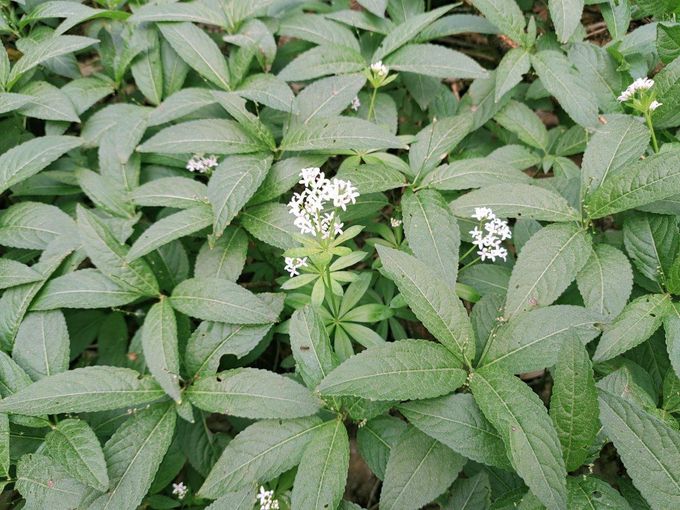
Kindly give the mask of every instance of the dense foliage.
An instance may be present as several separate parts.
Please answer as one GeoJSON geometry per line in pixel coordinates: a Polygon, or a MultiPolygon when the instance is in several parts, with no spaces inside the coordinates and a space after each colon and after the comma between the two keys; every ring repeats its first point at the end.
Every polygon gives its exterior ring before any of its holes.
{"type": "Polygon", "coordinates": [[[0,0],[0,289],[0,508],[117,510],[186,508],[219,510],[494,509],[680,509],[680,140],[680,8],[675,0],[472,0],[455,4],[417,0],[201,0],[174,2],[0,0]]]}

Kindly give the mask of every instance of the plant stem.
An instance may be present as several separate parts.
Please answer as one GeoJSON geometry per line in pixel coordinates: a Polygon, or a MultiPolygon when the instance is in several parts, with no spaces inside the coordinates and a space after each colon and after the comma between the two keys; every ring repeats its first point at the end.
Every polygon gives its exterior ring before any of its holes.
{"type": "Polygon", "coordinates": [[[377,95],[377,91],[378,89],[374,87],[373,90],[370,101],[368,115],[367,114],[367,119],[369,122],[374,115],[374,111],[375,101],[377,95]]]}
{"type": "Polygon", "coordinates": [[[646,122],[650,132],[652,141],[653,148],[655,153],[658,153],[659,151],[658,143],[656,137],[652,121],[650,112],[646,112],[645,115],[646,122]]]}
{"type": "Polygon", "coordinates": [[[461,271],[471,266],[482,259],[478,255],[477,257],[467,264],[462,267],[459,271],[461,271]]]}
{"type": "Polygon", "coordinates": [[[323,278],[325,288],[326,286],[326,291],[330,297],[331,306],[334,317],[338,310],[336,304],[335,296],[333,292],[331,284],[331,280],[330,269],[327,267],[324,271],[324,276],[323,278]],[[329,279],[326,283],[326,276],[329,279]]]}

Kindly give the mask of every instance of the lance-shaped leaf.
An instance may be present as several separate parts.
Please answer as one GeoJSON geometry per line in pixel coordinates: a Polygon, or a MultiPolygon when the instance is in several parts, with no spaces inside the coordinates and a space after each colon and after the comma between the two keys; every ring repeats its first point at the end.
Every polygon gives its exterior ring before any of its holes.
{"type": "Polygon", "coordinates": [[[564,44],[568,41],[578,26],[583,12],[584,0],[549,0],[548,4],[552,21],[554,25],[558,40],[564,44]]]}
{"type": "Polygon", "coordinates": [[[139,506],[150,487],[158,469],[170,445],[175,431],[176,415],[174,406],[165,404],[138,411],[117,430],[104,446],[104,454],[108,468],[110,480],[110,486],[107,492],[95,500],[89,508],[93,510],[134,510],[139,506]]]}
{"type": "Polygon", "coordinates": [[[491,487],[488,473],[481,471],[470,478],[459,478],[453,484],[450,490],[450,496],[442,508],[445,510],[488,510],[491,506],[491,487]]]}
{"type": "Polygon", "coordinates": [[[446,165],[441,165],[425,176],[422,182],[422,186],[442,190],[468,190],[472,188],[478,188],[495,184],[508,183],[530,183],[531,179],[512,165],[487,157],[485,158],[470,158],[454,161],[446,165]]]}
{"type": "Polygon", "coordinates": [[[95,366],[76,369],[43,378],[0,401],[0,412],[33,416],[48,414],[103,411],[149,403],[163,396],[163,391],[150,377],[141,377],[139,373],[131,369],[105,366],[95,366]]]}
{"type": "Polygon", "coordinates": [[[528,73],[531,67],[530,54],[525,48],[511,48],[503,57],[499,63],[496,72],[496,79],[494,99],[496,103],[500,102],[503,96],[521,82],[525,74],[528,73]]]}
{"type": "Polygon", "coordinates": [[[614,444],[635,486],[642,494],[652,508],[660,510],[680,505],[680,440],[680,432],[640,408],[622,398],[603,391],[599,391],[600,418],[605,432],[614,444]]]}
{"type": "Polygon", "coordinates": [[[86,492],[87,487],[64,470],[56,461],[45,455],[37,453],[23,455],[17,464],[16,479],[16,490],[24,497],[27,508],[52,508],[56,510],[70,510],[79,506],[86,492]]]}
{"type": "Polygon", "coordinates": [[[127,256],[128,261],[133,262],[145,255],[175,240],[199,231],[208,226],[212,223],[213,217],[211,209],[205,203],[198,206],[184,210],[165,217],[154,223],[142,233],[142,234],[133,244],[127,256]]]}
{"type": "Polygon", "coordinates": [[[216,44],[206,32],[189,22],[179,23],[161,23],[157,25],[165,39],[180,57],[191,67],[204,77],[226,91],[230,89],[230,78],[226,59],[216,44]]]}
{"type": "Polygon", "coordinates": [[[578,274],[576,279],[579,291],[586,307],[604,316],[615,317],[622,311],[627,302],[633,287],[633,274],[629,260],[621,251],[607,244],[600,244],[595,246],[589,259],[578,274]]]}
{"type": "Polygon", "coordinates": [[[573,335],[564,341],[560,350],[553,377],[554,381],[550,404],[550,414],[560,441],[567,471],[572,471],[579,468],[589,454],[589,450],[600,428],[598,417],[597,397],[591,361],[589,355],[580,339],[573,335]]]}
{"type": "Polygon", "coordinates": [[[249,426],[235,437],[227,446],[207,477],[198,494],[202,497],[217,498],[228,492],[234,491],[247,486],[270,480],[299,463],[306,446],[323,424],[319,417],[308,417],[290,420],[270,420],[261,421],[249,426]]]}
{"type": "Polygon", "coordinates": [[[3,258],[0,261],[0,289],[4,289],[23,284],[38,281],[43,279],[42,275],[28,266],[15,260],[3,258]]]}
{"type": "Polygon", "coordinates": [[[153,296],[159,293],[158,283],[149,265],[143,260],[127,261],[128,247],[118,241],[105,223],[92,212],[78,205],[77,210],[80,238],[87,255],[100,271],[123,288],[142,295],[153,296]]]}
{"type": "Polygon", "coordinates": [[[398,50],[387,58],[385,62],[390,69],[440,78],[457,79],[466,79],[485,78],[489,76],[488,72],[473,59],[462,53],[443,46],[431,44],[409,44],[398,50]]]}
{"type": "Polygon", "coordinates": [[[521,373],[553,366],[557,360],[558,353],[563,343],[569,338],[576,335],[584,345],[600,334],[600,324],[607,319],[595,312],[585,308],[571,305],[555,305],[518,314],[515,318],[499,327],[488,341],[484,355],[480,361],[480,365],[496,365],[514,373],[521,373]]]}
{"type": "Polygon", "coordinates": [[[176,287],[170,299],[173,308],[190,316],[206,320],[238,324],[263,324],[276,322],[278,315],[267,304],[252,293],[235,283],[225,280],[219,280],[204,278],[195,278],[185,280],[176,287]]]}
{"type": "Polygon", "coordinates": [[[515,1],[516,0],[473,0],[472,3],[490,22],[502,31],[506,35],[518,43],[522,42],[524,37],[525,20],[524,15],[515,1]]]}
{"type": "Polygon", "coordinates": [[[517,101],[511,100],[503,109],[498,112],[494,118],[501,126],[517,135],[521,141],[531,146],[546,152],[549,144],[549,135],[545,126],[539,117],[527,106],[517,101]]]}
{"type": "Polygon", "coordinates": [[[9,419],[6,414],[0,414],[0,474],[7,478],[10,476],[10,428],[9,419]]]}
{"type": "Polygon", "coordinates": [[[195,277],[220,278],[235,282],[243,270],[246,260],[248,245],[248,237],[243,229],[233,226],[227,228],[221,237],[212,244],[206,241],[201,248],[196,258],[194,273],[195,277]]]}
{"type": "Polygon", "coordinates": [[[583,510],[614,508],[622,510],[633,510],[629,503],[619,492],[606,482],[594,476],[588,476],[580,475],[576,477],[569,477],[567,480],[568,496],[568,508],[574,510],[583,510]]]}
{"type": "Polygon", "coordinates": [[[435,397],[452,392],[465,382],[465,372],[460,368],[460,361],[444,347],[436,343],[424,340],[402,340],[369,348],[348,359],[323,379],[319,386],[320,392],[325,395],[349,395],[374,400],[403,400],[435,397]]]}
{"type": "Polygon", "coordinates": [[[554,221],[559,222],[578,221],[580,217],[579,213],[569,205],[565,199],[556,193],[540,187],[529,184],[516,183],[490,185],[470,192],[453,201],[450,205],[453,212],[459,217],[470,218],[477,207],[490,207],[499,217],[522,218],[527,218],[545,221],[554,221]]]}
{"type": "Polygon", "coordinates": [[[315,432],[314,436],[305,449],[296,475],[292,495],[291,507],[302,510],[315,510],[325,508],[337,508],[344,494],[349,465],[350,449],[348,434],[342,420],[336,419],[325,423],[315,432]]]}
{"type": "Polygon", "coordinates": [[[482,414],[471,395],[459,393],[427,400],[408,402],[398,406],[399,411],[407,418],[409,422],[429,436],[439,441],[458,453],[466,457],[482,463],[507,469],[510,467],[503,442],[499,434],[482,414]]]}
{"type": "Polygon", "coordinates": [[[194,207],[208,201],[207,187],[201,182],[185,177],[162,177],[148,182],[133,190],[130,194],[131,200],[137,205],[149,207],[167,207],[185,209],[194,207]]]}
{"type": "Polygon", "coordinates": [[[212,206],[214,215],[213,232],[216,237],[220,237],[225,229],[240,210],[245,205],[261,184],[266,176],[272,162],[272,157],[261,154],[249,156],[235,156],[224,159],[214,171],[208,185],[208,198],[212,206]]]}
{"type": "Polygon", "coordinates": [[[61,311],[51,311],[49,312],[32,312],[26,315],[19,328],[12,351],[12,357],[32,379],[36,380],[68,370],[70,341],[66,321],[61,311]]]}
{"type": "Polygon", "coordinates": [[[409,165],[416,178],[426,175],[436,167],[442,159],[446,157],[471,131],[473,118],[468,114],[462,114],[437,120],[420,131],[416,136],[415,141],[411,144],[409,152],[409,165]]]}
{"type": "Polygon", "coordinates": [[[0,244],[13,247],[20,248],[44,250],[52,240],[63,235],[77,238],[77,231],[75,222],[59,208],[51,205],[34,202],[21,202],[4,209],[0,219],[0,244]]]}
{"type": "Polygon", "coordinates": [[[329,75],[356,73],[366,68],[366,63],[362,55],[354,49],[344,46],[329,44],[325,44],[313,48],[298,55],[276,76],[280,79],[287,81],[296,81],[309,80],[329,75]]]}
{"type": "Polygon", "coordinates": [[[317,117],[326,117],[339,115],[347,108],[366,82],[366,77],[361,74],[333,76],[318,80],[305,87],[297,97],[296,101],[300,118],[305,123],[317,117]]]}
{"type": "Polygon", "coordinates": [[[141,297],[138,293],[124,289],[108,278],[99,271],[94,269],[84,269],[68,273],[49,281],[44,287],[31,306],[31,310],[50,310],[60,308],[102,308],[125,305],[141,297]]]}
{"type": "Polygon", "coordinates": [[[587,261],[592,250],[589,236],[580,226],[572,224],[553,224],[545,227],[532,236],[524,246],[513,269],[508,287],[504,317],[511,318],[523,311],[552,304],[571,283],[587,261]]]}
{"type": "Polygon", "coordinates": [[[558,437],[544,405],[537,395],[519,379],[502,370],[491,367],[479,369],[471,378],[470,387],[477,403],[486,417],[499,432],[505,444],[508,456],[514,468],[537,498],[550,509],[567,510],[566,472],[558,437]]]}
{"type": "Polygon", "coordinates": [[[596,361],[604,361],[612,358],[640,344],[646,340],[660,327],[665,316],[672,312],[670,296],[665,294],[648,294],[640,297],[630,302],[613,322],[605,328],[593,358],[596,361]]]}
{"type": "Polygon", "coordinates": [[[383,128],[371,122],[362,119],[342,116],[311,119],[308,123],[300,123],[290,127],[281,142],[280,149],[288,151],[331,151],[354,150],[362,151],[395,148],[403,148],[403,142],[383,128]]]}
{"type": "Polygon", "coordinates": [[[70,475],[87,485],[99,491],[105,492],[109,486],[109,480],[106,463],[101,445],[96,435],[85,421],[77,419],[67,419],[59,422],[45,438],[45,446],[47,454],[55,460],[68,471],[70,475]]]}
{"type": "Polygon", "coordinates": [[[378,251],[385,272],[397,285],[407,303],[426,328],[461,361],[468,364],[474,357],[475,345],[472,327],[464,307],[456,295],[454,289],[449,286],[431,269],[425,264],[414,257],[394,249],[378,246],[378,251]]]}
{"type": "Polygon", "coordinates": [[[404,226],[406,237],[412,250],[419,259],[437,272],[440,278],[446,281],[452,288],[456,285],[460,242],[460,232],[456,221],[442,196],[436,190],[423,190],[415,194],[410,191],[403,195],[401,203],[403,212],[404,226]]]}
{"type": "Polygon", "coordinates": [[[334,369],[338,366],[339,362],[331,347],[330,340],[321,315],[309,304],[302,309],[295,311],[290,321],[289,330],[291,349],[299,372],[306,385],[311,388],[315,387],[334,369]]]}
{"type": "Polygon", "coordinates": [[[142,346],[145,360],[148,368],[155,379],[167,394],[176,401],[181,401],[179,382],[179,368],[178,337],[177,326],[174,312],[167,298],[163,298],[149,309],[142,327],[142,346]]]}
{"type": "Polygon", "coordinates": [[[246,210],[241,213],[240,221],[244,228],[257,239],[277,248],[285,250],[299,245],[294,236],[299,233],[293,222],[293,218],[285,204],[269,202],[246,210]]]}
{"type": "Polygon", "coordinates": [[[585,210],[591,218],[599,218],[661,200],[680,193],[680,149],[671,149],[649,157],[626,166],[619,171],[609,177],[591,194],[586,199],[585,210]]]}
{"type": "Polygon", "coordinates": [[[455,479],[467,460],[436,440],[411,427],[401,435],[391,451],[380,496],[380,508],[387,510],[416,510],[422,507],[443,493],[455,479]]]}
{"type": "Polygon", "coordinates": [[[3,192],[12,186],[36,174],[67,152],[81,145],[84,140],[71,136],[45,136],[32,139],[8,150],[0,156],[0,192],[3,192]]]}
{"type": "Polygon", "coordinates": [[[221,372],[211,377],[204,377],[193,383],[187,391],[187,396],[196,407],[208,411],[254,419],[280,419],[304,417],[314,414],[320,409],[320,401],[305,387],[289,378],[269,371],[251,368],[241,368],[221,372]]]}

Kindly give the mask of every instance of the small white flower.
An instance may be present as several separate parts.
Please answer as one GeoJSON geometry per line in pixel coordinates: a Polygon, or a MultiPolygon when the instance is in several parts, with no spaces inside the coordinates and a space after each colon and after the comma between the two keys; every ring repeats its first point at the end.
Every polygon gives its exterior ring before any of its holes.
{"type": "Polygon", "coordinates": [[[212,155],[205,157],[201,154],[194,154],[188,161],[186,165],[186,169],[192,172],[205,173],[210,169],[218,166],[217,156],[212,155]]]}
{"type": "Polygon", "coordinates": [[[381,60],[371,64],[370,69],[378,76],[383,78],[387,76],[389,72],[389,68],[383,64],[381,60]]]}
{"type": "Polygon", "coordinates": [[[300,274],[298,270],[302,267],[307,267],[307,257],[299,258],[285,257],[285,270],[288,271],[291,277],[296,276],[300,274]]]}
{"type": "Polygon", "coordinates": [[[625,102],[631,99],[635,94],[639,90],[648,90],[654,86],[654,80],[646,77],[642,78],[638,78],[626,88],[617,99],[621,102],[625,102]]]}
{"type": "Polygon", "coordinates": [[[472,236],[472,244],[480,248],[477,252],[482,261],[489,259],[494,263],[497,257],[506,260],[508,253],[506,249],[500,245],[503,241],[512,237],[512,233],[506,221],[498,218],[496,216],[490,208],[483,207],[481,208],[476,208],[472,216],[479,221],[482,228],[476,227],[468,233],[472,236]]]}
{"type": "Polygon", "coordinates": [[[269,491],[265,490],[263,486],[261,486],[257,495],[258,500],[260,505],[260,510],[279,510],[279,501],[273,498],[274,491],[269,491]]]}
{"type": "Polygon", "coordinates": [[[361,103],[359,98],[357,97],[359,96],[355,96],[352,100],[350,106],[353,111],[358,111],[361,106],[361,103]]]}
{"type": "Polygon", "coordinates": [[[181,500],[185,497],[188,491],[188,489],[184,483],[180,482],[181,483],[174,483],[172,484],[173,488],[172,494],[175,495],[181,500]]]}
{"type": "Polygon", "coordinates": [[[398,219],[391,217],[390,219],[390,223],[393,228],[397,228],[402,225],[403,221],[403,220],[398,219]]]}
{"type": "Polygon", "coordinates": [[[664,104],[659,102],[655,100],[650,104],[649,109],[652,111],[656,110],[659,107],[663,105],[664,104]]]}

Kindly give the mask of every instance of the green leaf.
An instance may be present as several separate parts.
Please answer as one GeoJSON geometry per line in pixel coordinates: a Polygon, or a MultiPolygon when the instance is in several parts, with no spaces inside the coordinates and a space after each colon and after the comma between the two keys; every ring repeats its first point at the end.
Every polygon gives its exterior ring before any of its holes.
{"type": "Polygon", "coordinates": [[[543,85],[559,102],[562,107],[575,122],[585,127],[594,127],[597,121],[598,111],[597,101],[594,94],[571,64],[563,54],[554,50],[542,50],[531,56],[531,62],[543,85]]]}
{"type": "Polygon", "coordinates": [[[118,241],[110,230],[107,224],[92,212],[79,205],[77,209],[78,225],[81,242],[88,257],[100,271],[124,289],[141,295],[150,296],[158,295],[159,289],[157,281],[149,265],[143,260],[127,261],[128,247],[118,241]]]}
{"type": "Polygon", "coordinates": [[[579,25],[583,10],[584,4],[584,0],[549,0],[548,5],[550,11],[550,15],[554,25],[558,40],[563,43],[567,43],[579,25]]]}
{"type": "Polygon", "coordinates": [[[380,496],[380,510],[416,510],[422,507],[443,493],[455,479],[467,460],[434,439],[411,427],[401,435],[391,451],[380,496]]]}
{"type": "Polygon", "coordinates": [[[369,348],[348,359],[323,379],[319,386],[319,391],[324,395],[349,395],[374,400],[400,400],[430,398],[452,392],[465,382],[465,372],[461,369],[457,358],[444,347],[436,343],[424,340],[402,340],[369,348]]]}
{"type": "Polygon", "coordinates": [[[207,411],[254,419],[280,419],[295,418],[313,415],[320,409],[320,402],[307,388],[284,376],[269,371],[250,368],[241,368],[221,372],[213,377],[203,377],[193,383],[187,391],[187,396],[196,407],[207,411]]]}
{"type": "Polygon", "coordinates": [[[54,414],[110,410],[149,403],[161,397],[164,393],[151,378],[143,378],[135,371],[125,368],[102,366],[94,366],[76,369],[46,377],[20,390],[16,393],[0,401],[0,412],[33,416],[39,416],[45,414],[54,414]]]}
{"type": "Polygon", "coordinates": [[[77,238],[77,231],[75,222],[59,208],[51,205],[34,202],[20,202],[5,209],[0,216],[0,244],[13,247],[20,248],[44,250],[50,242],[58,237],[77,238]]]}
{"type": "Polygon", "coordinates": [[[496,365],[514,373],[522,373],[553,366],[556,362],[559,351],[564,342],[575,336],[584,344],[592,340],[600,334],[599,323],[605,320],[603,316],[591,310],[581,307],[569,305],[553,305],[547,307],[521,313],[495,330],[492,337],[487,344],[485,353],[480,361],[480,365],[496,365]]]}
{"type": "Polygon", "coordinates": [[[246,428],[229,443],[216,463],[198,493],[200,497],[217,498],[226,493],[251,485],[268,481],[298,464],[302,457],[305,447],[323,425],[319,418],[315,416],[290,420],[267,420],[258,422],[246,428]]]}
{"type": "Polygon", "coordinates": [[[414,142],[410,145],[409,156],[409,165],[416,176],[415,181],[420,176],[428,174],[469,134],[472,128],[472,119],[470,115],[462,114],[437,120],[423,129],[417,134],[414,142]]]}
{"type": "Polygon", "coordinates": [[[573,471],[579,468],[590,454],[590,448],[600,428],[598,416],[597,396],[591,361],[581,339],[574,334],[565,339],[559,352],[557,362],[553,374],[553,385],[550,403],[550,415],[560,441],[567,471],[573,471]]]}
{"type": "Polygon", "coordinates": [[[671,149],[625,166],[601,184],[602,185],[586,198],[585,210],[592,219],[599,218],[629,209],[635,208],[680,193],[680,150],[671,149]]]}
{"type": "Polygon", "coordinates": [[[78,181],[78,183],[82,190],[95,205],[112,215],[122,218],[132,218],[134,215],[134,207],[122,185],[112,178],[83,168],[79,168],[75,171],[78,181]]]}
{"type": "Polygon", "coordinates": [[[410,247],[416,256],[434,271],[438,273],[438,277],[446,282],[453,288],[456,284],[460,242],[460,233],[457,222],[442,196],[436,190],[422,190],[416,193],[408,191],[402,196],[401,202],[405,234],[410,247]]]}
{"type": "Polygon", "coordinates": [[[317,14],[301,13],[285,17],[281,22],[277,34],[281,36],[299,39],[321,45],[325,44],[343,46],[359,51],[360,50],[358,42],[351,30],[343,25],[317,14]]]}
{"type": "Polygon", "coordinates": [[[509,283],[505,307],[505,317],[511,318],[523,311],[552,304],[571,283],[587,261],[592,251],[588,234],[579,226],[571,224],[553,224],[545,227],[532,236],[523,248],[513,269],[509,283]]]}
{"type": "Polygon", "coordinates": [[[680,456],[680,432],[622,398],[603,391],[599,391],[600,418],[605,432],[614,444],[635,486],[654,509],[670,508],[680,504],[680,465],[677,461],[680,456]]]}
{"type": "Polygon", "coordinates": [[[672,312],[670,296],[665,294],[648,294],[635,299],[626,305],[622,312],[610,325],[606,326],[593,357],[594,361],[606,361],[633,348],[649,338],[661,325],[664,317],[672,312]]]}
{"type": "Polygon", "coordinates": [[[395,148],[403,148],[403,143],[396,137],[381,127],[371,122],[362,119],[349,117],[329,117],[314,119],[304,124],[300,123],[289,128],[281,142],[280,149],[287,151],[336,151],[351,150],[362,151],[395,148]]]}
{"type": "Polygon", "coordinates": [[[131,263],[174,240],[181,238],[199,231],[211,224],[213,220],[212,212],[210,208],[202,204],[202,205],[181,211],[165,217],[157,221],[144,231],[131,247],[127,256],[127,261],[131,263]]]}
{"type": "Polygon", "coordinates": [[[51,310],[59,308],[102,308],[120,306],[127,304],[139,298],[140,294],[122,288],[99,271],[94,269],[84,269],[69,273],[51,280],[46,284],[31,305],[31,310],[38,311],[51,310]]]}
{"type": "Polygon", "coordinates": [[[258,297],[235,283],[225,280],[218,280],[202,278],[186,279],[174,289],[169,301],[175,309],[187,315],[205,320],[210,320],[235,324],[264,324],[276,322],[278,315],[258,297]]]}
{"type": "Polygon", "coordinates": [[[649,214],[640,212],[627,218],[623,224],[624,244],[628,255],[639,272],[650,281],[647,287],[654,291],[661,292],[666,284],[676,254],[680,245],[680,235],[676,216],[649,214]]]}
{"type": "Polygon", "coordinates": [[[64,316],[59,310],[50,312],[31,312],[25,316],[19,328],[12,351],[12,357],[23,370],[35,381],[68,370],[70,342],[69,334],[64,316]]]}
{"type": "Polygon", "coordinates": [[[560,222],[577,221],[581,218],[579,212],[572,208],[563,197],[552,191],[535,185],[520,183],[503,183],[484,187],[470,192],[451,202],[451,209],[456,216],[470,219],[477,207],[490,207],[499,217],[528,218],[543,221],[555,221],[560,222]]]}
{"type": "Polygon", "coordinates": [[[328,75],[356,73],[367,67],[365,60],[359,52],[346,46],[327,44],[315,47],[298,55],[276,76],[280,79],[286,81],[297,81],[310,80],[328,75]]]}
{"type": "Polygon", "coordinates": [[[191,67],[201,75],[224,90],[230,90],[230,78],[226,59],[219,48],[206,32],[189,22],[179,23],[158,23],[157,26],[165,39],[179,56],[191,67]]]}
{"type": "Polygon", "coordinates": [[[517,101],[512,100],[507,103],[505,107],[498,112],[494,118],[501,126],[517,135],[522,142],[546,152],[548,151],[549,139],[548,131],[539,117],[527,106],[517,101]]]}
{"type": "Polygon", "coordinates": [[[148,369],[154,378],[167,394],[177,402],[181,401],[179,381],[179,373],[178,332],[174,312],[167,298],[163,299],[151,307],[146,315],[142,329],[142,344],[144,356],[148,369]]]}
{"type": "Polygon", "coordinates": [[[133,190],[129,197],[136,205],[148,207],[166,207],[182,209],[188,209],[208,202],[208,194],[207,187],[201,182],[185,177],[162,177],[148,182],[133,190]]]}
{"type": "Polygon", "coordinates": [[[73,104],[66,94],[58,88],[46,82],[38,81],[34,81],[25,86],[20,89],[20,94],[30,98],[27,104],[20,108],[19,113],[24,116],[47,120],[69,122],[81,122],[76,112],[73,104]]]}
{"type": "Polygon", "coordinates": [[[104,453],[109,472],[110,482],[109,490],[94,501],[89,508],[93,510],[134,510],[139,506],[150,487],[158,468],[170,445],[175,431],[176,415],[174,406],[165,404],[138,411],[120,427],[106,443],[104,447],[104,453]]]}
{"type": "Polygon", "coordinates": [[[636,118],[629,116],[617,116],[608,119],[607,123],[599,127],[589,141],[583,157],[582,166],[581,183],[583,195],[588,194],[600,187],[602,183],[620,173],[619,170],[638,160],[648,147],[650,137],[649,130],[636,118]]]}
{"type": "Polygon", "coordinates": [[[407,426],[406,422],[392,416],[386,415],[381,415],[367,421],[364,426],[358,429],[357,434],[357,445],[359,452],[371,470],[380,480],[384,480],[384,476],[386,467],[392,448],[396,443],[401,434],[406,430],[407,426]]]}
{"type": "Polygon", "coordinates": [[[212,247],[209,242],[204,243],[197,256],[194,273],[196,277],[224,279],[235,282],[242,272],[246,259],[248,244],[248,237],[243,229],[234,226],[226,228],[222,236],[214,242],[212,247]]]}
{"type": "Polygon", "coordinates": [[[657,24],[656,42],[657,48],[661,61],[665,64],[669,64],[679,56],[680,56],[680,32],[676,26],[666,26],[662,24],[657,24]]]}
{"type": "Polygon", "coordinates": [[[175,3],[162,6],[155,4],[145,4],[136,9],[127,21],[130,23],[135,23],[172,21],[178,21],[193,22],[224,27],[228,26],[229,21],[225,13],[218,9],[211,8],[211,5],[206,2],[197,1],[188,3],[175,3]]]}
{"type": "Polygon", "coordinates": [[[397,170],[388,166],[381,164],[366,164],[351,168],[342,168],[337,172],[337,177],[342,179],[349,180],[358,190],[362,195],[366,194],[386,191],[405,186],[405,182],[404,175],[397,170]]]}
{"type": "Polygon", "coordinates": [[[524,15],[517,4],[515,0],[473,0],[472,3],[489,21],[517,43],[523,42],[524,36],[525,20],[524,15]]]}
{"type": "Polygon", "coordinates": [[[532,179],[514,167],[487,157],[485,158],[470,158],[454,161],[446,165],[442,165],[426,175],[421,184],[422,187],[428,187],[440,190],[468,190],[472,188],[478,188],[490,185],[505,183],[530,183],[532,179]]]}
{"type": "Polygon", "coordinates": [[[383,270],[396,284],[410,308],[427,329],[462,362],[469,365],[474,356],[475,346],[472,328],[465,309],[452,288],[440,279],[437,274],[424,263],[409,255],[387,247],[377,246],[378,253],[383,264],[383,270]]]}
{"type": "Polygon", "coordinates": [[[296,363],[296,367],[306,385],[311,388],[315,387],[334,369],[338,366],[339,362],[331,346],[329,337],[321,315],[309,305],[302,309],[295,311],[290,321],[289,330],[291,349],[296,363]]]}
{"type": "Polygon", "coordinates": [[[2,258],[0,261],[0,289],[4,289],[27,283],[35,282],[44,279],[41,274],[22,263],[9,259],[2,258]]]}
{"type": "Polygon", "coordinates": [[[271,202],[247,209],[241,213],[241,224],[249,233],[259,240],[277,248],[284,250],[299,246],[299,242],[295,240],[294,236],[299,234],[299,230],[294,226],[293,218],[288,209],[284,204],[271,202]]]}
{"type": "Polygon", "coordinates": [[[0,472],[4,478],[9,478],[10,474],[10,428],[9,419],[6,414],[0,414],[0,472]]]}
{"type": "Polygon", "coordinates": [[[496,72],[495,97],[495,102],[498,103],[502,97],[522,81],[524,75],[528,73],[531,67],[530,53],[524,48],[511,48],[503,57],[499,63],[496,72]]]}
{"type": "Polygon", "coordinates": [[[575,510],[605,510],[609,509],[632,510],[628,502],[612,487],[606,482],[594,476],[578,476],[567,478],[568,498],[568,508],[575,510]]]}
{"type": "Polygon", "coordinates": [[[633,274],[629,260],[621,251],[607,244],[597,244],[594,248],[588,260],[576,277],[578,288],[586,307],[604,316],[615,318],[621,312],[628,301],[633,285],[633,274]]]}
{"type": "Polygon", "coordinates": [[[472,396],[468,394],[459,393],[431,399],[409,402],[399,405],[398,409],[407,419],[410,423],[429,436],[439,441],[453,450],[462,455],[478,462],[507,469],[509,465],[502,439],[493,427],[482,414],[472,396]]]}
{"type": "Polygon", "coordinates": [[[214,171],[208,185],[208,198],[212,206],[214,215],[213,228],[213,234],[219,238],[235,216],[248,201],[258,188],[266,176],[272,163],[272,157],[261,154],[249,156],[233,156],[224,159],[214,171]]]}
{"type": "Polygon", "coordinates": [[[514,468],[537,498],[549,508],[567,510],[566,472],[558,437],[544,405],[537,395],[519,379],[501,370],[493,368],[481,368],[475,372],[470,381],[470,387],[477,403],[486,417],[499,432],[505,444],[508,456],[514,468]]]}
{"type": "Polygon", "coordinates": [[[455,79],[464,79],[487,78],[489,73],[473,59],[462,53],[443,46],[431,44],[409,44],[398,50],[387,58],[385,63],[391,70],[407,72],[440,78],[455,79]]]}
{"type": "Polygon", "coordinates": [[[252,510],[252,509],[256,502],[256,494],[255,485],[251,487],[247,486],[239,491],[230,492],[226,493],[206,508],[206,510],[221,510],[227,508],[231,510],[252,510]]]}
{"type": "Polygon", "coordinates": [[[487,473],[481,471],[473,476],[465,479],[461,478],[457,479],[453,484],[450,490],[450,496],[442,508],[444,510],[488,510],[491,506],[491,485],[487,473]]]}
{"type": "Polygon", "coordinates": [[[78,147],[83,143],[82,139],[71,136],[43,136],[25,142],[4,152],[0,157],[0,192],[4,192],[12,186],[36,174],[67,152],[78,147]]]}
{"type": "Polygon", "coordinates": [[[366,82],[366,77],[361,74],[333,76],[318,80],[305,87],[298,95],[296,101],[300,119],[304,124],[317,117],[333,117],[339,115],[347,108],[366,82]]]}
{"type": "Polygon", "coordinates": [[[347,431],[341,419],[336,419],[327,422],[314,432],[314,436],[306,447],[296,474],[291,499],[291,508],[303,510],[312,510],[337,508],[345,491],[350,455],[350,447],[347,431]]]}
{"type": "Polygon", "coordinates": [[[279,111],[287,112],[298,113],[295,97],[287,83],[274,75],[262,73],[248,76],[239,86],[236,93],[245,98],[270,107],[279,111]]]}
{"type": "Polygon", "coordinates": [[[85,484],[99,491],[106,491],[109,486],[109,480],[105,458],[97,436],[86,422],[78,419],[67,419],[59,422],[45,438],[45,450],[48,455],[66,469],[70,475],[85,484]]]}
{"type": "Polygon", "coordinates": [[[143,153],[172,154],[195,153],[235,154],[241,154],[257,152],[268,149],[260,141],[255,138],[237,122],[224,119],[201,119],[184,122],[164,128],[139,146],[137,150],[143,153]]]}
{"type": "Polygon", "coordinates": [[[52,508],[56,510],[68,510],[79,507],[86,491],[86,486],[71,477],[60,464],[45,455],[37,453],[22,455],[17,464],[15,489],[25,498],[25,508],[52,508]]]}
{"type": "Polygon", "coordinates": [[[69,54],[81,50],[98,42],[98,40],[86,37],[67,35],[60,35],[58,36],[48,37],[32,45],[14,65],[11,70],[7,83],[7,89],[11,88],[25,73],[37,66],[45,62],[60,56],[69,54]]]}

